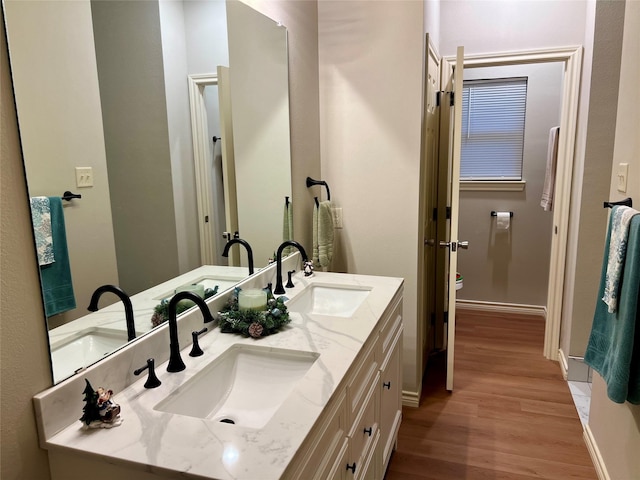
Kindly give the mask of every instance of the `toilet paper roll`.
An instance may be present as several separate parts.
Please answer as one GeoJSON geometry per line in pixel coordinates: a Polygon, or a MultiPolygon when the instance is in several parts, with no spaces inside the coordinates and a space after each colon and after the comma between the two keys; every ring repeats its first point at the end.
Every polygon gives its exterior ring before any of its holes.
{"type": "Polygon", "coordinates": [[[510,226],[510,221],[511,217],[510,212],[497,212],[496,216],[497,218],[497,230],[508,230],[510,226]]]}

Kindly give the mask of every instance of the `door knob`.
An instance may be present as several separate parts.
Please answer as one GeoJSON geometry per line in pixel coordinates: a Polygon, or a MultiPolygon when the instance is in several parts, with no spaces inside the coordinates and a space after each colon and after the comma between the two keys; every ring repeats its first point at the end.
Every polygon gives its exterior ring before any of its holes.
{"type": "Polygon", "coordinates": [[[451,242],[447,242],[441,241],[440,240],[439,245],[442,248],[450,248],[452,243],[451,242]]]}
{"type": "Polygon", "coordinates": [[[467,241],[462,241],[458,242],[458,247],[462,249],[468,249],[469,247],[469,242],[467,241]]]}
{"type": "Polygon", "coordinates": [[[435,239],[426,239],[425,241],[424,239],[424,244],[428,246],[435,246],[435,239]]]}

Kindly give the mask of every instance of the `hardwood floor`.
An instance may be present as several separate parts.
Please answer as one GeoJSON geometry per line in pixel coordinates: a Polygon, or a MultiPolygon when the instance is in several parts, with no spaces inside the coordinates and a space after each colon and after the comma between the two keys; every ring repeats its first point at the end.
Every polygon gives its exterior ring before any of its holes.
{"type": "Polygon", "coordinates": [[[443,354],[432,357],[425,376],[420,408],[404,408],[397,449],[392,456],[385,480],[435,480],[490,479],[503,480],[558,479],[598,479],[582,436],[582,427],[567,384],[563,379],[558,364],[542,357],[544,322],[542,318],[530,316],[509,316],[459,311],[457,318],[454,392],[445,391],[444,372],[445,359],[443,354]]]}

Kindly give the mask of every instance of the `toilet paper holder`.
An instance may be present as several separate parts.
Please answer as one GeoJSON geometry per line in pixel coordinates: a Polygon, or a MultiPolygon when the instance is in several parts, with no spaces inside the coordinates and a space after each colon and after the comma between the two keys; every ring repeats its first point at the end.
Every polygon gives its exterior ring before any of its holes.
{"type": "MultiPolygon", "coordinates": [[[[492,217],[496,217],[498,212],[494,211],[491,211],[491,215],[492,217]]],[[[508,212],[510,217],[513,217],[514,215],[515,214],[511,211],[509,212],[508,212]]]]}

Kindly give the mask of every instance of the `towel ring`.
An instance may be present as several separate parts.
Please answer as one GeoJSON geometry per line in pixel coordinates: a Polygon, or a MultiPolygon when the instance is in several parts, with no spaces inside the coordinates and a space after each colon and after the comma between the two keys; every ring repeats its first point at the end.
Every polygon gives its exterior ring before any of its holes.
{"type": "Polygon", "coordinates": [[[306,187],[309,188],[315,185],[321,185],[325,186],[327,193],[327,200],[330,200],[330,192],[329,187],[326,181],[319,180],[315,180],[310,177],[306,177],[306,187]]]}

